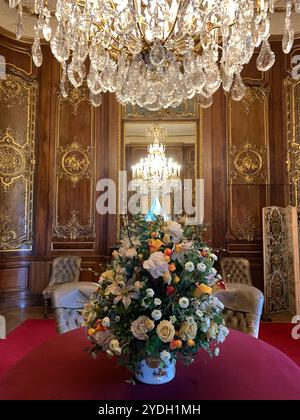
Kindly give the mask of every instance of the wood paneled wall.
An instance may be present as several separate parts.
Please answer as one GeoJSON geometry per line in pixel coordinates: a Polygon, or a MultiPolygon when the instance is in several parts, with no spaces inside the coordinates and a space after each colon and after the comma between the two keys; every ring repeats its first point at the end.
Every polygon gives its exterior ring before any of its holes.
{"type": "MultiPolygon", "coordinates": [[[[43,288],[48,283],[52,260],[55,256],[72,253],[83,256],[83,266],[96,268],[109,259],[110,249],[116,243],[117,216],[97,215],[95,205],[97,199],[96,184],[100,178],[117,179],[118,163],[118,141],[120,134],[120,109],[113,95],[104,95],[102,107],[95,109],[90,106],[86,89],[70,89],[68,98],[62,98],[59,91],[60,68],[47,47],[43,45],[44,61],[39,71],[33,65],[30,45],[0,35],[0,52],[7,60],[7,79],[0,81],[0,306],[28,305],[40,301],[43,288]]],[[[205,219],[209,226],[206,239],[213,247],[226,249],[223,253],[250,258],[254,284],[263,289],[261,210],[264,205],[288,205],[289,196],[286,164],[287,152],[284,81],[290,66],[289,59],[283,56],[279,41],[272,44],[277,58],[275,66],[264,75],[256,70],[254,60],[245,68],[244,75],[248,88],[243,102],[235,103],[220,90],[215,96],[213,106],[203,111],[202,171],[205,182],[205,219]]],[[[80,280],[92,280],[90,273],[83,273],[80,280]]]]}

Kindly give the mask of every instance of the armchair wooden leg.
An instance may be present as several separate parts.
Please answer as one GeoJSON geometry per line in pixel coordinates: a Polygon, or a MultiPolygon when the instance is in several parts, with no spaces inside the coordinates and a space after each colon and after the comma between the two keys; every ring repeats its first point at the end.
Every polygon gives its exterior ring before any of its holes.
{"type": "Polygon", "coordinates": [[[48,299],[46,298],[44,298],[44,318],[48,318],[48,299]]]}

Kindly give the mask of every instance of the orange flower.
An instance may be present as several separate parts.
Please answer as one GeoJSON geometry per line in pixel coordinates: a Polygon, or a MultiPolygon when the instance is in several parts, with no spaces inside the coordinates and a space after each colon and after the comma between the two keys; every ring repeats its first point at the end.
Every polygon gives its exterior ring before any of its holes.
{"type": "Polygon", "coordinates": [[[169,264],[169,271],[172,272],[176,270],[176,266],[173,262],[172,264],[169,264]]]}
{"type": "Polygon", "coordinates": [[[150,242],[150,252],[151,254],[155,252],[159,251],[159,250],[163,244],[163,242],[159,239],[153,240],[155,239],[151,239],[150,242]]]}
{"type": "Polygon", "coordinates": [[[212,288],[204,284],[199,284],[201,285],[197,285],[196,288],[193,293],[193,297],[198,298],[196,299],[200,298],[200,296],[204,294],[209,294],[210,296],[212,292],[212,288]]]}
{"type": "Polygon", "coordinates": [[[187,339],[187,345],[190,347],[194,347],[195,345],[195,341],[193,339],[189,339],[188,341],[187,339]]]}
{"type": "Polygon", "coordinates": [[[180,340],[172,340],[170,343],[170,349],[172,350],[180,348],[182,348],[182,341],[180,340]]]}
{"type": "Polygon", "coordinates": [[[166,248],[164,252],[165,255],[169,257],[172,255],[172,250],[170,248],[166,248]]]}

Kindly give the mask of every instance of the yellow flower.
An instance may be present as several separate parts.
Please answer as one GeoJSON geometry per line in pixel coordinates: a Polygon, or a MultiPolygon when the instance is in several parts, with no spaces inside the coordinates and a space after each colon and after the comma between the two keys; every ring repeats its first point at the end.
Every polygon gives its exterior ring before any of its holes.
{"type": "Polygon", "coordinates": [[[204,284],[199,284],[201,285],[197,285],[196,289],[194,290],[193,295],[196,298],[200,298],[203,294],[207,294],[211,295],[212,291],[212,288],[204,284]]]}
{"type": "Polygon", "coordinates": [[[170,321],[166,320],[162,320],[158,325],[156,329],[156,332],[158,336],[162,341],[166,343],[171,341],[174,339],[175,333],[175,329],[173,325],[170,321]]]}
{"type": "Polygon", "coordinates": [[[179,333],[179,336],[185,341],[192,340],[196,337],[197,333],[197,325],[195,321],[191,321],[193,322],[185,322],[181,325],[179,333]]]}
{"type": "Polygon", "coordinates": [[[175,251],[180,253],[181,252],[182,252],[183,245],[181,244],[177,244],[175,247],[175,251]]]}
{"type": "Polygon", "coordinates": [[[171,281],[172,277],[170,273],[171,272],[165,272],[163,275],[163,280],[167,283],[169,283],[171,281]]]}
{"type": "Polygon", "coordinates": [[[152,320],[148,318],[148,319],[145,320],[145,324],[146,328],[150,331],[154,329],[155,325],[153,321],[152,320]]]}
{"type": "Polygon", "coordinates": [[[180,282],[180,277],[176,275],[174,278],[174,281],[176,284],[180,282]]]}

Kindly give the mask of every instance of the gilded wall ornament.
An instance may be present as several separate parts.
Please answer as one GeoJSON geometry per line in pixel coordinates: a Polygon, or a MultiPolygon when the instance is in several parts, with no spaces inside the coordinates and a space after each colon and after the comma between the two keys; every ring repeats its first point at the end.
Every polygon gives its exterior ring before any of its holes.
{"type": "Polygon", "coordinates": [[[94,239],[95,237],[94,228],[91,224],[85,225],[82,224],[79,218],[79,211],[75,210],[72,210],[68,219],[67,219],[61,224],[57,222],[54,228],[54,237],[73,240],[80,239],[94,239]]]}
{"type": "Polygon", "coordinates": [[[6,214],[2,211],[0,211],[0,249],[3,250],[7,250],[15,247],[15,241],[17,237],[16,228],[13,223],[11,218],[6,214]]]}
{"type": "Polygon", "coordinates": [[[264,181],[266,180],[267,176],[266,164],[265,163],[267,155],[267,148],[262,146],[258,148],[254,145],[247,143],[242,146],[243,147],[238,147],[232,144],[229,149],[230,157],[229,163],[230,167],[230,174],[231,182],[236,181],[239,177],[246,183],[252,183],[257,180],[264,181]]]}
{"type": "Polygon", "coordinates": [[[263,104],[265,99],[266,95],[268,95],[270,91],[270,88],[265,88],[261,86],[257,87],[247,87],[246,92],[241,102],[242,103],[244,112],[248,115],[250,112],[254,104],[258,102],[262,104],[263,104]]]}
{"type": "Polygon", "coordinates": [[[1,241],[0,252],[13,251],[30,251],[32,246],[33,203],[34,191],[35,151],[35,134],[37,82],[23,79],[20,75],[12,74],[7,74],[7,79],[0,81],[0,104],[1,112],[5,113],[6,119],[0,118],[0,201],[1,205],[0,216],[1,241]],[[1,122],[9,120],[13,125],[13,129],[5,126],[1,122]]]}
{"type": "Polygon", "coordinates": [[[70,91],[69,90],[68,95],[65,99],[61,94],[59,89],[58,91],[59,95],[61,101],[67,102],[72,108],[72,114],[76,116],[77,114],[78,116],[79,109],[81,104],[85,102],[89,102],[89,94],[87,89],[83,87],[78,88],[72,87],[70,91]]]}
{"type": "Polygon", "coordinates": [[[84,178],[92,179],[93,173],[93,148],[89,146],[85,147],[75,141],[71,144],[64,146],[59,146],[57,150],[57,176],[59,179],[64,177],[70,180],[74,188],[76,187],[78,182],[84,178]]]}
{"type": "Polygon", "coordinates": [[[235,216],[232,217],[232,227],[231,232],[227,234],[227,240],[234,240],[252,242],[261,240],[261,224],[258,216],[253,212],[248,211],[243,217],[242,221],[235,216]]]}
{"type": "Polygon", "coordinates": [[[34,164],[34,159],[31,158],[29,151],[28,144],[22,145],[16,140],[14,132],[11,129],[7,128],[4,132],[0,132],[0,184],[6,192],[11,188],[14,182],[21,178],[26,178],[29,168],[30,164],[34,164]]]}
{"type": "Polygon", "coordinates": [[[4,80],[0,80],[0,103],[4,105],[5,107],[9,108],[13,108],[19,106],[26,107],[28,100],[28,83],[21,78],[14,75],[8,74],[4,80]]]}

